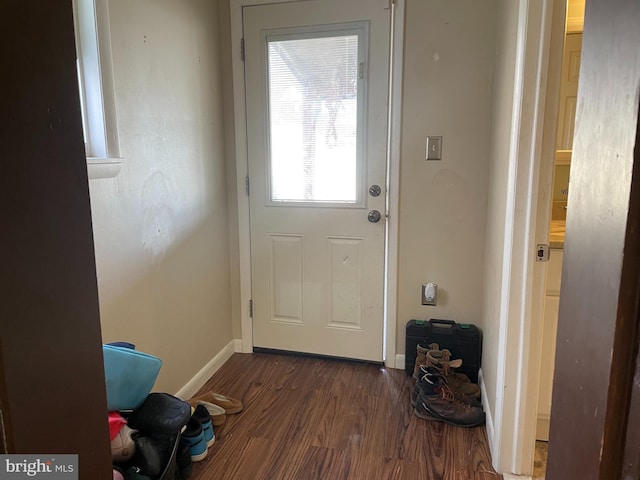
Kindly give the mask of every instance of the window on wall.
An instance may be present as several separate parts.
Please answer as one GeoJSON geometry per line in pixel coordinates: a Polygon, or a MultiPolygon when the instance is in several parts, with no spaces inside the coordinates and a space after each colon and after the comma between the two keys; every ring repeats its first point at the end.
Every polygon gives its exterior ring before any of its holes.
{"type": "Polygon", "coordinates": [[[120,170],[122,163],[119,147],[112,63],[109,21],[107,0],[73,0],[79,89],[89,178],[103,178],[116,176],[120,170]]]}

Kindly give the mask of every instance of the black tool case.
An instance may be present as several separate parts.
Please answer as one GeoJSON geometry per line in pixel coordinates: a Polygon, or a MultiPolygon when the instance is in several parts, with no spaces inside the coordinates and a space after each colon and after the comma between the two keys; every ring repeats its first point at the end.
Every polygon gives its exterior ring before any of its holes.
{"type": "Polygon", "coordinates": [[[413,374],[417,352],[416,347],[420,345],[426,348],[432,343],[438,344],[440,349],[448,349],[451,353],[451,359],[462,359],[462,366],[455,372],[466,374],[473,383],[477,383],[479,370],[481,365],[482,347],[482,331],[474,325],[457,323],[449,320],[432,319],[427,321],[423,320],[411,320],[407,323],[406,329],[405,371],[409,374],[413,374]]]}

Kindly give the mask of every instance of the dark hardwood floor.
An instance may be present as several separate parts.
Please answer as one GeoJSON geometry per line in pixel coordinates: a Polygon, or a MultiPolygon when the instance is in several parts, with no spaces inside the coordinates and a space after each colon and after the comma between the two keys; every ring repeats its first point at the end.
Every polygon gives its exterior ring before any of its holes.
{"type": "Polygon", "coordinates": [[[415,416],[409,400],[414,381],[405,372],[374,365],[333,360],[266,354],[236,354],[203,386],[202,392],[210,390],[241,399],[245,407],[243,412],[229,416],[224,424],[216,429],[216,440],[204,461],[194,464],[192,480],[286,480],[290,479],[355,480],[417,479],[440,480],[493,480],[503,478],[493,472],[484,426],[467,429],[436,422],[425,421],[415,416]]]}

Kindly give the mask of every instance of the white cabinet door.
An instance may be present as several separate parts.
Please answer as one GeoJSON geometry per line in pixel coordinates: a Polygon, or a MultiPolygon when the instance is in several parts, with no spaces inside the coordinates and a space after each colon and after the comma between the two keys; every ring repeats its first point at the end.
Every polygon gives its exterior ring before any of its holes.
{"type": "Polygon", "coordinates": [[[566,35],[564,48],[558,120],[557,143],[556,150],[572,150],[578,86],[582,43],[582,33],[575,33],[566,35]]]}

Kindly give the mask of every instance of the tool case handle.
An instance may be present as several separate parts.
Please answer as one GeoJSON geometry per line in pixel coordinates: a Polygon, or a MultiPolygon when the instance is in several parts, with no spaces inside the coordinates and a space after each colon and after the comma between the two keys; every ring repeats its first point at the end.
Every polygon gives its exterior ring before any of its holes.
{"type": "Polygon", "coordinates": [[[452,334],[454,333],[455,322],[450,320],[431,319],[430,322],[433,328],[439,330],[441,333],[452,334]]]}

